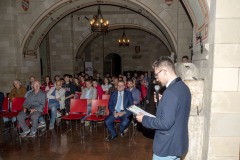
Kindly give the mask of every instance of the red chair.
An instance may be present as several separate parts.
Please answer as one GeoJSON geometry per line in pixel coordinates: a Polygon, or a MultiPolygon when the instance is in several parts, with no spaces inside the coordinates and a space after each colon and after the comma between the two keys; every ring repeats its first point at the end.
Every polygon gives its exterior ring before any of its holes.
{"type": "MultiPolygon", "coordinates": [[[[71,99],[70,104],[70,111],[69,115],[68,115],[61,117],[61,120],[66,120],[70,121],[70,129],[65,132],[67,132],[71,130],[72,130],[72,126],[71,122],[72,120],[76,120],[76,121],[81,119],[86,116],[87,112],[87,100],[85,99],[71,99]]],[[[77,122],[76,124],[76,129],[77,127],[77,122]]]]}
{"type": "MultiPolygon", "coordinates": [[[[4,117],[9,118],[11,123],[13,124],[11,126],[13,127],[10,127],[4,130],[4,131],[8,131],[7,130],[15,128],[15,124],[13,123],[12,122],[12,118],[18,117],[17,116],[18,114],[22,109],[23,104],[25,100],[25,98],[21,97],[14,97],[16,98],[12,98],[12,105],[11,110],[10,112],[6,112],[9,110],[7,108],[7,111],[0,114],[0,117],[4,117]]],[[[7,104],[5,107],[8,106],[7,104]]]]}
{"type": "Polygon", "coordinates": [[[108,106],[108,101],[110,100],[104,99],[100,100],[92,100],[92,102],[91,115],[86,118],[86,121],[104,121],[106,117],[107,117],[109,113],[108,106]],[[96,114],[98,110],[98,106],[106,106],[106,115],[104,116],[97,116],[97,114],[96,114]]]}
{"type": "Polygon", "coordinates": [[[48,114],[48,100],[47,100],[44,107],[43,111],[42,116],[47,116],[48,114]]]}
{"type": "Polygon", "coordinates": [[[25,98],[21,97],[14,97],[16,98],[12,98],[12,105],[11,112],[4,112],[1,114],[0,115],[2,117],[11,118],[9,119],[16,117],[18,114],[22,109],[23,104],[25,100],[25,98]]]}
{"type": "Polygon", "coordinates": [[[7,97],[4,97],[4,100],[2,106],[2,113],[0,113],[0,115],[6,112],[9,112],[9,101],[7,97]]]}
{"type": "Polygon", "coordinates": [[[12,98],[12,108],[11,112],[17,112],[17,113],[21,111],[23,107],[23,102],[24,104],[25,98],[23,97],[14,97],[16,98],[12,98]]]}
{"type": "Polygon", "coordinates": [[[109,100],[110,99],[110,95],[108,94],[103,94],[102,97],[102,99],[106,99],[109,100]]]}
{"type": "MultiPolygon", "coordinates": [[[[92,105],[90,117],[89,115],[85,120],[87,121],[94,122],[91,124],[93,124],[95,129],[97,129],[96,122],[103,122],[107,117],[109,113],[108,106],[108,104],[109,100],[103,99],[101,100],[92,100],[92,105]],[[97,116],[98,107],[100,106],[106,106],[106,115],[104,116],[97,116]]],[[[105,136],[105,126],[104,128],[104,138],[105,136]]]]}

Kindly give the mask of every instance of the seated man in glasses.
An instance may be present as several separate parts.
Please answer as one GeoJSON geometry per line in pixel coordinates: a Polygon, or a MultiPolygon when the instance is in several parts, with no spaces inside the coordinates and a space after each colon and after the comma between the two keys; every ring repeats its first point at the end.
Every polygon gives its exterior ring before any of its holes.
{"type": "Polygon", "coordinates": [[[43,109],[45,105],[46,101],[46,95],[40,88],[41,85],[39,81],[35,81],[33,85],[33,92],[29,93],[29,94],[23,104],[23,111],[22,111],[18,114],[17,119],[21,128],[22,128],[23,132],[21,133],[20,134],[21,137],[24,137],[28,135],[28,137],[35,137],[37,130],[38,124],[38,120],[41,115],[42,115],[43,109]],[[29,114],[31,117],[32,124],[31,131],[29,128],[26,123],[25,119],[26,119],[29,114]]]}
{"type": "Polygon", "coordinates": [[[117,91],[113,92],[110,97],[109,102],[109,106],[108,104],[109,110],[109,116],[106,118],[105,123],[110,133],[110,134],[106,139],[106,141],[110,141],[116,138],[117,136],[117,134],[114,127],[114,122],[116,119],[120,119],[120,134],[122,138],[124,135],[124,130],[128,127],[129,123],[129,119],[128,118],[131,114],[131,112],[127,110],[128,107],[132,105],[133,105],[133,99],[131,91],[125,90],[124,91],[125,87],[124,81],[119,80],[117,84],[117,91]]]}

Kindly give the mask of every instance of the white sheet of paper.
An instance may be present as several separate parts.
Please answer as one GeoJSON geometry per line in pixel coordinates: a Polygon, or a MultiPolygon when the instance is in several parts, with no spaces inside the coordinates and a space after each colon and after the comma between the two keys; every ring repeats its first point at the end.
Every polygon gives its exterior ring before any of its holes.
{"type": "Polygon", "coordinates": [[[140,108],[135,105],[133,105],[127,108],[127,109],[135,114],[137,114],[141,113],[147,116],[152,117],[157,117],[147,112],[140,108]]]}

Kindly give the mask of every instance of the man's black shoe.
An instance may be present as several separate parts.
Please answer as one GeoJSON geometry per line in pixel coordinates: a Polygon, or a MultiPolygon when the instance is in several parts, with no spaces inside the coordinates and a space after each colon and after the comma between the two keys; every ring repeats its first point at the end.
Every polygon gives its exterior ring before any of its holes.
{"type": "Polygon", "coordinates": [[[114,140],[117,136],[113,136],[109,135],[106,139],[107,142],[114,140]]]}
{"type": "Polygon", "coordinates": [[[12,126],[12,122],[10,121],[8,121],[4,123],[4,127],[7,128],[13,127],[12,126]]]}
{"type": "Polygon", "coordinates": [[[120,133],[120,136],[123,137],[124,137],[124,133],[120,133]]]}

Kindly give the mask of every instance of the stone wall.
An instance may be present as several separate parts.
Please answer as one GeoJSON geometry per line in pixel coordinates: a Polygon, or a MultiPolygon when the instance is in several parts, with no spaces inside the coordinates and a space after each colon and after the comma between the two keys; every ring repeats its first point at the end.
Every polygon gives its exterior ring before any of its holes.
{"type": "Polygon", "coordinates": [[[0,66],[1,70],[0,71],[0,84],[1,92],[8,93],[12,87],[12,83],[14,79],[19,79],[23,85],[27,85],[26,84],[30,75],[34,75],[38,78],[40,78],[40,64],[39,57],[33,56],[35,57],[26,57],[24,58],[22,54],[20,49],[20,45],[18,27],[22,25],[18,23],[18,16],[20,11],[16,2],[14,1],[9,1],[5,0],[0,2],[0,6],[1,10],[0,17],[0,33],[1,37],[0,42],[0,57],[1,61],[0,66]]]}
{"type": "Polygon", "coordinates": [[[239,160],[240,142],[240,97],[240,79],[239,75],[240,61],[240,34],[239,30],[240,26],[240,9],[239,11],[240,1],[236,0],[227,1],[223,0],[216,0],[210,3],[210,8],[211,26],[212,30],[209,31],[211,37],[209,41],[211,53],[208,53],[214,55],[213,59],[212,82],[211,111],[209,138],[209,145],[208,160],[221,160],[225,159],[234,160],[239,160]]]}
{"type": "Polygon", "coordinates": [[[49,34],[50,52],[51,73],[52,77],[57,74],[62,76],[65,74],[73,74],[73,65],[74,61],[73,57],[72,38],[72,36],[71,15],[70,15],[65,18],[52,29],[49,34]]]}
{"type": "MultiPolygon", "coordinates": [[[[160,40],[153,36],[148,33],[137,30],[131,29],[126,29],[125,31],[126,35],[130,40],[130,46],[128,47],[119,47],[118,43],[118,39],[122,36],[123,30],[119,30],[108,33],[105,38],[104,43],[104,54],[105,58],[108,54],[113,53],[115,53],[119,55],[122,59],[122,71],[127,71],[131,70],[131,71],[135,70],[140,71],[152,71],[152,70],[151,66],[155,59],[160,57],[161,56],[168,56],[171,54],[170,53],[166,47],[160,40]],[[140,53],[136,53],[135,50],[135,46],[140,46],[140,53]]],[[[102,73],[103,65],[102,35],[96,39],[90,44],[91,50],[91,55],[93,63],[93,69],[97,72],[98,72],[102,73]]]]}

